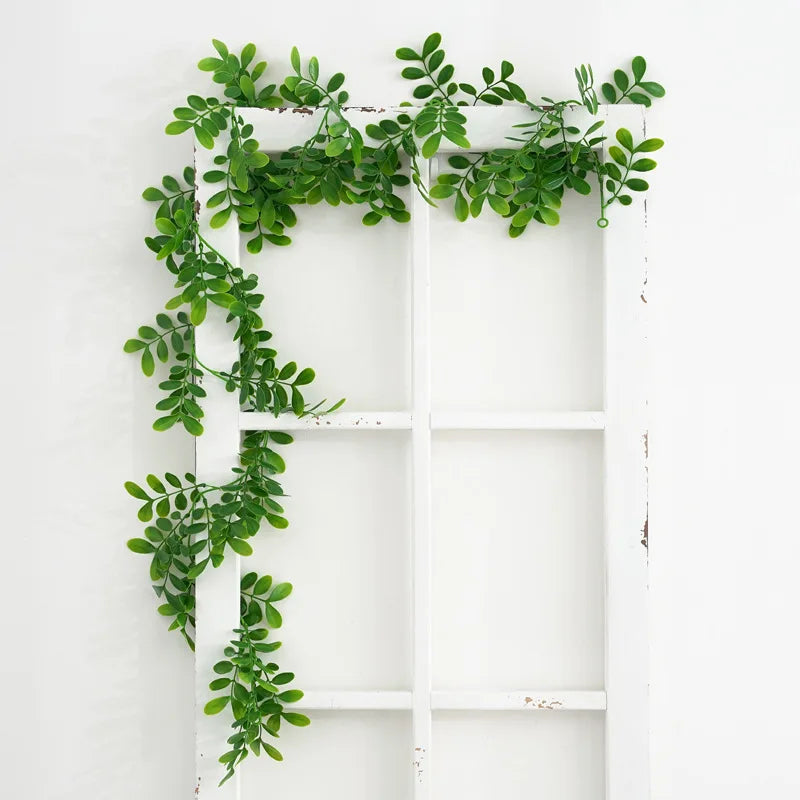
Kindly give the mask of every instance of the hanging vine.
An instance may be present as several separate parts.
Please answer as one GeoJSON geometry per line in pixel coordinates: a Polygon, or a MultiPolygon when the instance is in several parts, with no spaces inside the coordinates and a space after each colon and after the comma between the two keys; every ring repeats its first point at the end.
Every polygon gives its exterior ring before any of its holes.
{"type": "MultiPolygon", "coordinates": [[[[176,296],[123,347],[127,353],[138,353],[145,376],[154,376],[157,361],[168,366],[153,428],[162,432],[180,423],[193,437],[203,434],[203,379],[220,379],[246,410],[301,416],[334,412],[344,402],[306,401],[307,387],[316,378],[313,369],[280,359],[263,324],[257,277],[235,266],[199,233],[195,187],[199,180],[220,186],[207,202],[212,229],[236,223],[254,254],[268,245],[287,246],[297,221],[294,205],[363,205],[365,226],[411,219],[398,189],[412,182],[429,204],[452,199],[454,216],[462,222],[488,209],[507,221],[509,236],[520,237],[532,223],[557,226],[562,203],[569,190],[587,196],[597,184],[600,228],[608,224],[607,210],[614,204],[630,205],[633,194],[650,188],[641,175],[657,165],[647,155],[664,145],[660,139],[635,140],[629,130],[618,129],[606,163],[596,151],[606,139],[601,118],[582,130],[566,120],[567,111],[583,105],[593,117],[600,110],[591,65],[576,68],[578,99],[532,101],[514,80],[514,66],[509,61],[481,70],[482,86],[458,81],[435,32],[416,50],[405,47],[396,51],[405,78],[416,83],[411,95],[422,104],[359,129],[349,120],[343,73],[322,80],[316,57],[303,64],[296,47],[291,52],[292,73],[279,84],[266,82],[267,62],[256,60],[256,46],[248,43],[237,56],[218,40],[212,40],[216,54],[198,63],[222,89],[223,98],[189,95],[165,130],[172,136],[190,131],[198,144],[211,150],[224,131],[227,151],[213,159],[216,168],[198,177],[190,166],[143,192],[144,199],[156,203],[155,234],[144,241],[175,278],[176,296]],[[264,153],[238,109],[285,106],[320,108],[315,135],[273,158],[264,153]],[[509,134],[509,147],[471,153],[464,106],[514,104],[530,109],[530,118],[509,134]],[[206,365],[197,356],[194,332],[212,307],[220,308],[239,347],[239,358],[231,365],[206,365]],[[434,157],[445,139],[465,151],[448,159],[449,168],[429,187],[422,180],[421,160],[434,157]]],[[[158,610],[194,649],[195,585],[203,570],[220,566],[229,551],[244,557],[253,553],[250,541],[264,524],[283,530],[288,524],[281,502],[284,461],[277,449],[293,442],[287,433],[259,431],[243,434],[238,464],[225,484],[209,484],[190,474],[147,475],[144,486],[127,481],[126,491],[142,503],[137,513],[145,535],[127,542],[131,551],[151,556],[150,577],[160,603],[158,610]]],[[[310,723],[305,715],[285,710],[304,693],[287,687],[295,677],[264,657],[281,647],[269,634],[283,625],[276,605],[290,594],[292,585],[251,571],[241,579],[240,622],[215,669],[209,690],[219,693],[204,706],[209,715],[231,708],[230,749],[220,757],[226,781],[249,752],[283,759],[274,743],[283,722],[301,727],[310,723]]],[[[662,85],[645,79],[646,61],[637,55],[627,71],[618,68],[600,90],[606,102],[648,105],[665,94],[662,85]]]]}

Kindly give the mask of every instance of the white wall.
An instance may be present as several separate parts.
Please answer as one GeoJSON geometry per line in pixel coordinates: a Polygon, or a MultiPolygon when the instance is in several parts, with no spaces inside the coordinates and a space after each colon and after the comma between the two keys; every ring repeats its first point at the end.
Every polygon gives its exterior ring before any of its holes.
{"type": "Polygon", "coordinates": [[[800,192],[795,64],[798,6],[788,0],[752,4],[676,2],[504,3],[502,12],[476,2],[380,4],[306,2],[303,6],[142,0],[128,6],[86,0],[19,5],[7,10],[3,41],[2,214],[4,405],[3,696],[0,748],[4,796],[44,800],[94,798],[173,800],[192,796],[192,667],[189,655],[156,619],[140,563],[121,544],[137,530],[120,483],[129,476],[190,463],[190,445],[184,437],[148,431],[155,394],[120,351],[120,343],[160,305],[170,282],[141,245],[151,210],[136,198],[144,185],[191,159],[190,142],[161,135],[172,107],[206,80],[192,68],[212,35],[237,45],[252,39],[281,72],[292,44],[347,74],[355,103],[385,103],[406,97],[391,52],[435,29],[444,32],[450,54],[466,73],[508,56],[530,92],[572,93],[571,67],[587,59],[601,72],[640,51],[669,94],[651,113],[652,133],[666,139],[649,204],[652,391],[651,395],[652,767],[654,799],[792,797],[800,791],[797,769],[800,651],[796,645],[797,563],[800,548],[795,517],[798,383],[796,369],[798,271],[794,237],[800,192]]]}

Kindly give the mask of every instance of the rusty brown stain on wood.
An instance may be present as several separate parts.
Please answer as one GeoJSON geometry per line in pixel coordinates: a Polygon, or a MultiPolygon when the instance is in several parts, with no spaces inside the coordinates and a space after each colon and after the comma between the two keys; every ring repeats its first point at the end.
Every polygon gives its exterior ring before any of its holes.
{"type": "Polygon", "coordinates": [[[548,710],[555,710],[564,704],[560,701],[555,700],[553,701],[547,701],[541,699],[537,701],[530,697],[524,697],[524,704],[526,707],[533,703],[537,709],[548,710]]]}
{"type": "Polygon", "coordinates": [[[645,431],[642,437],[644,450],[646,479],[645,484],[646,501],[645,506],[645,517],[641,531],[642,535],[641,544],[647,551],[649,546],[649,467],[648,463],[649,457],[649,431],[645,431]]]}
{"type": "Polygon", "coordinates": [[[424,747],[415,747],[414,751],[420,755],[412,761],[415,768],[418,781],[422,784],[422,774],[424,771],[422,767],[422,762],[424,759],[426,751],[424,747]]]}

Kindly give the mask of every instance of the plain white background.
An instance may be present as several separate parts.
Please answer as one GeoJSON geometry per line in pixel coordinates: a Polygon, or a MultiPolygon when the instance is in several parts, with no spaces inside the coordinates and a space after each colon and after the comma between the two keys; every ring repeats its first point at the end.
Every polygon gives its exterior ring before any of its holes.
{"type": "Polygon", "coordinates": [[[120,353],[120,342],[161,303],[170,285],[141,245],[151,210],[137,199],[144,185],[190,159],[188,140],[162,136],[171,108],[205,80],[193,69],[212,35],[238,46],[251,39],[281,73],[292,43],[348,75],[354,103],[385,104],[406,97],[391,53],[436,29],[445,33],[450,57],[468,73],[507,56],[529,93],[572,94],[572,66],[590,60],[600,73],[641,52],[669,93],[650,113],[651,132],[667,140],[649,201],[650,421],[651,691],[653,800],[797,796],[799,792],[797,715],[800,710],[796,504],[798,428],[796,220],[800,206],[796,64],[797,5],[786,0],[754,4],[674,2],[541,3],[409,2],[398,5],[310,0],[304,4],[141,2],[127,5],[86,1],[18,4],[4,12],[2,148],[3,378],[3,694],[0,748],[4,796],[46,800],[95,798],[171,800],[192,796],[192,660],[155,620],[139,563],[119,545],[135,531],[121,481],[149,469],[188,466],[192,454],[184,438],[147,432],[154,395],[120,353]]]}

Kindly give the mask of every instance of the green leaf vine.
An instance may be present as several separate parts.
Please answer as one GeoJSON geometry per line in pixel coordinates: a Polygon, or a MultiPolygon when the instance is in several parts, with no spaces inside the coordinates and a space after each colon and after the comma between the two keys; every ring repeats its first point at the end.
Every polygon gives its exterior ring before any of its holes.
{"type": "MultiPolygon", "coordinates": [[[[267,62],[257,60],[255,44],[245,44],[238,56],[219,40],[211,40],[216,53],[197,64],[222,90],[222,97],[190,94],[165,128],[168,135],[191,132],[197,144],[210,150],[224,133],[225,153],[214,157],[214,169],[197,176],[190,166],[143,191],[143,198],[156,204],[153,234],[144,241],[174,277],[176,295],[124,345],[125,352],[139,354],[142,372],[150,378],[162,363],[154,429],[161,432],[179,424],[192,436],[202,435],[204,380],[220,380],[246,410],[299,417],[331,413],[343,404],[305,399],[315,370],[279,359],[259,311],[264,301],[255,276],[234,265],[200,233],[195,189],[199,180],[220,187],[207,201],[212,229],[235,223],[246,238],[249,253],[260,253],[265,246],[287,246],[298,220],[294,207],[321,203],[363,206],[363,223],[408,222],[411,216],[397,190],[411,182],[429,204],[452,200],[454,216],[462,222],[488,209],[506,220],[510,237],[520,237],[532,223],[555,226],[567,191],[587,195],[598,187],[600,228],[608,225],[607,209],[614,204],[631,205],[633,192],[647,191],[649,182],[638,176],[657,167],[649,154],[663,147],[659,138],[636,141],[628,129],[617,129],[607,162],[596,151],[606,139],[601,118],[582,130],[567,121],[567,111],[582,106],[594,117],[600,108],[591,65],[576,67],[577,99],[533,101],[513,78],[515,67],[508,61],[481,70],[481,83],[459,82],[435,32],[418,49],[398,48],[403,77],[415,83],[411,96],[420,103],[358,129],[349,118],[343,73],[323,78],[315,56],[304,64],[296,47],[290,53],[292,73],[279,82],[267,82],[267,62]],[[239,109],[276,107],[319,108],[317,130],[311,137],[273,158],[264,153],[239,109]],[[508,104],[528,108],[531,117],[508,134],[508,147],[472,153],[464,106],[508,104]],[[199,360],[194,334],[209,312],[223,314],[240,354],[232,365],[208,365],[199,360]],[[435,156],[445,140],[461,148],[431,187],[424,184],[420,163],[435,156]]],[[[273,431],[244,432],[238,463],[225,484],[209,484],[190,474],[147,475],[143,486],[127,481],[126,491],[141,503],[137,513],[145,534],[128,542],[131,551],[150,556],[150,578],[159,601],[158,611],[194,650],[195,582],[207,567],[218,567],[229,552],[246,557],[253,552],[251,541],[264,523],[279,530],[287,527],[279,479],[286,465],[277,449],[293,442],[289,434],[273,431]]],[[[309,718],[285,708],[303,697],[301,690],[286,688],[295,677],[265,657],[281,646],[268,635],[283,624],[276,604],[291,594],[291,584],[249,571],[241,580],[240,622],[215,669],[206,714],[231,710],[230,749],[219,757],[226,781],[249,753],[283,759],[274,744],[283,723],[305,727],[309,718]]],[[[600,90],[607,103],[628,102],[648,106],[666,93],[659,83],[645,79],[646,59],[636,55],[628,71],[618,68],[600,90]]]]}

